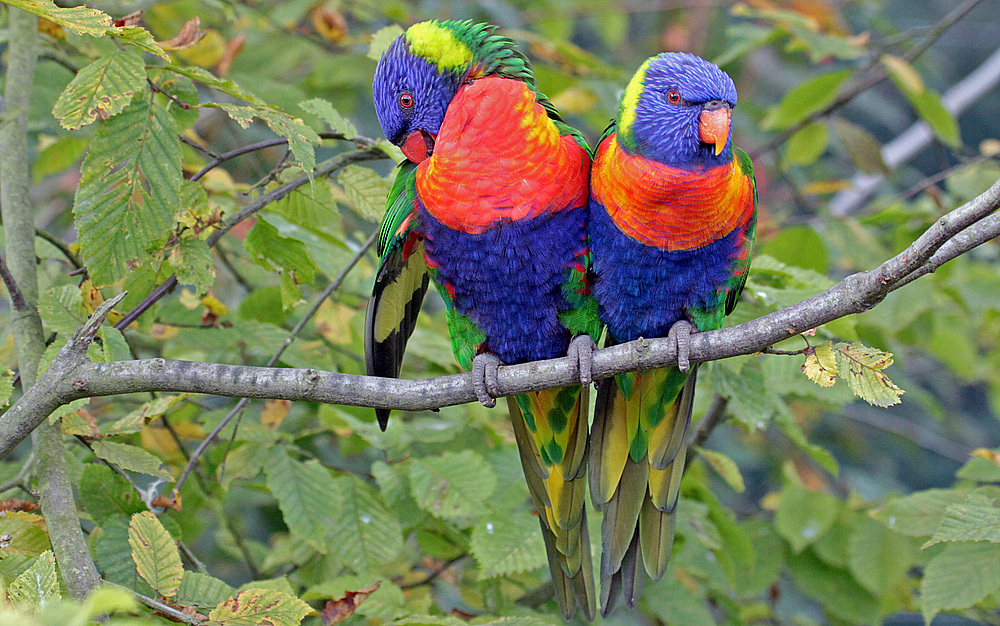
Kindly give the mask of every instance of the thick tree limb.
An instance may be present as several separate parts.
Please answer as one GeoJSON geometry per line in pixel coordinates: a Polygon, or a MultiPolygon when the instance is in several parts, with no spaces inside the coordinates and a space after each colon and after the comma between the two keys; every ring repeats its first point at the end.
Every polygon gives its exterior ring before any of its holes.
{"type": "MultiPolygon", "coordinates": [[[[45,346],[41,319],[37,308],[38,290],[36,263],[34,213],[29,201],[30,180],[28,154],[27,121],[38,49],[36,17],[12,6],[8,11],[8,59],[0,138],[0,200],[3,213],[5,248],[7,264],[3,278],[8,285],[14,311],[12,323],[22,388],[27,393],[48,391],[34,377],[45,346]]],[[[33,432],[32,442],[37,465],[37,479],[41,508],[62,577],[70,594],[81,600],[101,582],[85,542],[77,515],[60,426],[43,422],[44,417],[21,434],[21,439],[33,432]]]]}
{"type": "MultiPolygon", "coordinates": [[[[471,373],[416,380],[392,379],[301,369],[256,367],[157,359],[92,364],[86,357],[86,348],[102,315],[106,315],[105,304],[71,340],[36,385],[8,410],[0,423],[0,456],[4,455],[59,406],[78,398],[156,391],[194,392],[233,397],[287,399],[405,410],[425,410],[469,402],[476,400],[471,373]]],[[[731,328],[695,334],[691,338],[691,361],[698,362],[755,353],[792,336],[847,315],[865,312],[915,276],[931,272],[942,263],[992,239],[1000,228],[1000,220],[994,212],[1000,207],[1000,180],[982,195],[940,218],[906,250],[872,270],[851,275],[829,289],[792,306],[731,328]]],[[[597,379],[630,371],[668,366],[676,363],[675,345],[666,338],[642,339],[595,351],[593,361],[593,377],[597,379]]],[[[566,357],[501,367],[498,382],[504,396],[577,383],[575,364],[566,357]]]]}

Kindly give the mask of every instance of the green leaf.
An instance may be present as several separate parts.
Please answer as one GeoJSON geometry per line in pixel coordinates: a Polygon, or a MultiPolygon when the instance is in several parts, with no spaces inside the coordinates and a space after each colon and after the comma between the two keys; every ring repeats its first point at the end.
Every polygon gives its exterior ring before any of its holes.
{"type": "Polygon", "coordinates": [[[841,377],[846,379],[851,389],[856,395],[874,406],[887,407],[899,403],[901,395],[905,392],[893,383],[881,370],[893,364],[893,354],[871,348],[859,342],[837,344],[836,349],[839,359],[841,377]]]}
{"type": "Polygon", "coordinates": [[[882,146],[874,137],[874,136],[861,126],[840,117],[834,117],[833,123],[843,145],[854,164],[864,174],[880,174],[886,176],[892,174],[882,157],[882,146]]]}
{"type": "Polygon", "coordinates": [[[946,489],[929,489],[890,501],[882,508],[872,513],[873,517],[891,529],[910,536],[932,536],[940,526],[950,505],[965,501],[969,492],[960,490],[946,489]]]}
{"type": "Polygon", "coordinates": [[[93,591],[87,598],[84,604],[82,613],[86,616],[85,620],[91,620],[98,616],[116,612],[133,613],[139,609],[139,603],[134,594],[124,589],[109,585],[102,585],[93,591]]]}
{"type": "Polygon", "coordinates": [[[151,33],[147,30],[139,26],[126,26],[119,29],[110,31],[109,34],[123,42],[130,44],[157,56],[169,62],[171,57],[160,47],[151,33]]]}
{"type": "Polygon", "coordinates": [[[778,531],[790,544],[794,552],[798,553],[815,541],[830,528],[836,518],[839,506],[838,500],[832,495],[809,490],[799,484],[788,483],[782,491],[775,519],[775,525],[778,531]]]}
{"type": "Polygon", "coordinates": [[[341,221],[330,183],[325,180],[320,180],[310,186],[302,186],[294,190],[279,201],[268,207],[268,212],[279,215],[290,222],[306,229],[327,241],[340,245],[339,238],[342,234],[341,221]]]}
{"type": "Polygon", "coordinates": [[[987,541],[1000,544],[1000,508],[996,507],[993,499],[979,493],[971,493],[964,502],[949,505],[938,529],[930,540],[923,545],[924,549],[939,542],[987,541]]]}
{"type": "Polygon", "coordinates": [[[420,507],[436,516],[444,518],[457,517],[480,513],[482,504],[493,494],[496,483],[495,475],[487,462],[477,453],[468,450],[456,453],[448,452],[435,457],[412,459],[410,467],[410,479],[413,496],[420,507]]]}
{"type": "Polygon", "coordinates": [[[257,114],[268,126],[277,135],[288,139],[291,152],[311,180],[315,164],[315,150],[314,146],[320,143],[320,139],[314,130],[306,125],[301,119],[293,117],[281,111],[270,108],[260,108],[257,114]]]}
{"type": "Polygon", "coordinates": [[[842,84],[851,74],[851,70],[839,70],[818,75],[790,90],[784,97],[781,102],[770,110],[761,123],[762,128],[766,130],[783,130],[805,119],[814,113],[823,109],[835,100],[842,84]]]}
{"type": "Polygon", "coordinates": [[[114,516],[102,521],[94,550],[95,559],[104,580],[123,586],[143,595],[152,596],[156,593],[139,575],[136,566],[129,541],[129,518],[114,516]]]}
{"type": "Polygon", "coordinates": [[[101,339],[104,362],[123,361],[132,360],[132,355],[128,345],[121,331],[108,324],[99,328],[98,335],[101,339]]]}
{"type": "Polygon", "coordinates": [[[485,515],[473,528],[470,549],[479,565],[479,579],[483,580],[488,578],[526,571],[542,567],[546,562],[545,548],[536,517],[516,513],[502,516],[485,515]]]}
{"type": "Polygon", "coordinates": [[[97,524],[102,525],[109,519],[117,516],[126,520],[136,513],[147,510],[147,507],[134,487],[126,480],[109,467],[101,464],[86,464],[80,479],[80,502],[97,524]]]}
{"type": "Polygon", "coordinates": [[[187,605],[199,607],[214,607],[232,596],[235,591],[231,586],[219,579],[203,573],[184,571],[179,586],[174,603],[181,605],[187,605]]]}
{"type": "Polygon", "coordinates": [[[140,447],[102,440],[92,442],[92,448],[95,454],[100,458],[119,467],[124,470],[136,472],[172,481],[172,476],[169,471],[164,468],[160,459],[140,447]]]}
{"type": "Polygon", "coordinates": [[[137,100],[113,119],[101,124],[82,167],[82,177],[76,195],[74,209],[80,247],[94,281],[99,285],[111,283],[132,271],[140,260],[147,258],[150,251],[165,241],[173,225],[181,184],[181,153],[175,121],[161,106],[151,106],[146,98],[137,100]]]}
{"type": "Polygon", "coordinates": [[[696,452],[708,462],[708,463],[723,479],[730,487],[738,493],[743,493],[745,490],[745,485],[743,477],[736,463],[728,456],[719,452],[699,447],[696,452]]]}
{"type": "Polygon", "coordinates": [[[266,106],[266,103],[251,92],[245,89],[233,81],[217,77],[207,70],[196,66],[180,66],[168,65],[164,69],[189,78],[206,86],[217,90],[232,97],[255,105],[266,106]]]}
{"type": "Polygon", "coordinates": [[[369,49],[367,54],[368,58],[377,61],[380,59],[382,54],[396,38],[403,34],[402,29],[396,25],[391,25],[382,28],[374,33],[371,38],[369,49]]]}
{"type": "Polygon", "coordinates": [[[209,613],[209,619],[217,622],[222,626],[258,626],[265,623],[271,626],[298,626],[302,619],[313,610],[309,605],[288,593],[267,589],[246,589],[229,598],[209,613]]]}
{"type": "Polygon", "coordinates": [[[850,570],[861,584],[875,595],[882,596],[896,583],[904,578],[913,564],[915,551],[912,540],[896,532],[890,530],[882,524],[868,517],[862,517],[850,537],[848,550],[850,570]]]}
{"type": "Polygon", "coordinates": [[[192,285],[199,294],[205,293],[214,283],[215,277],[214,262],[211,251],[204,240],[183,237],[171,251],[168,260],[177,275],[178,283],[192,285]]]}
{"type": "Polygon", "coordinates": [[[5,4],[22,9],[26,11],[48,19],[76,34],[99,37],[113,29],[111,17],[101,11],[83,6],[65,8],[59,7],[49,0],[2,0],[5,4]]]}
{"type": "Polygon", "coordinates": [[[300,107],[304,110],[317,116],[330,127],[331,131],[342,134],[345,140],[353,140],[358,135],[355,125],[349,120],[341,115],[333,106],[329,101],[318,98],[314,98],[300,103],[300,107]]]}
{"type": "Polygon", "coordinates": [[[35,185],[40,184],[45,177],[54,174],[60,173],[77,163],[83,156],[90,142],[88,139],[72,135],[68,135],[59,138],[40,151],[33,165],[32,172],[32,178],[35,185]]]}
{"type": "Polygon", "coordinates": [[[13,384],[14,373],[11,369],[4,372],[0,373],[0,408],[8,405],[13,394],[14,385],[13,384]]]}
{"type": "Polygon", "coordinates": [[[153,588],[163,596],[169,598],[177,593],[183,574],[183,568],[178,548],[174,539],[152,512],[148,511],[134,514],[131,518],[129,529],[129,542],[138,574],[153,588]]]}
{"type": "Polygon", "coordinates": [[[774,395],[769,393],[764,382],[764,376],[759,363],[747,360],[739,368],[738,372],[734,370],[738,362],[714,365],[712,369],[713,385],[720,394],[730,399],[730,410],[735,418],[750,429],[763,429],[778,409],[774,395]]]}
{"type": "Polygon", "coordinates": [[[31,565],[36,557],[50,548],[49,538],[41,524],[43,520],[40,516],[28,513],[8,513],[0,518],[0,536],[6,537],[4,541],[0,542],[0,574],[9,580],[15,577],[31,565]]]}
{"type": "Polygon", "coordinates": [[[83,306],[80,288],[72,285],[66,285],[52,288],[39,295],[38,306],[39,312],[45,325],[54,332],[71,335],[85,322],[87,317],[83,306]]]}
{"type": "Polygon", "coordinates": [[[292,275],[297,284],[308,284],[314,280],[317,269],[315,264],[312,260],[304,243],[293,238],[281,236],[276,228],[259,216],[254,226],[246,236],[245,245],[248,252],[256,263],[268,269],[273,269],[273,263],[292,275]]]}
{"type": "Polygon", "coordinates": [[[906,94],[917,113],[930,127],[936,136],[947,145],[957,149],[961,144],[961,139],[958,124],[955,118],[945,107],[938,93],[930,89],[925,89],[921,92],[917,93],[906,91],[906,94]]]}
{"type": "Polygon", "coordinates": [[[54,105],[52,113],[63,128],[76,130],[99,119],[107,119],[121,112],[130,102],[135,94],[147,88],[145,67],[140,54],[132,48],[121,48],[107,56],[100,58],[80,70],[62,93],[54,105]]]}
{"type": "Polygon", "coordinates": [[[327,546],[324,540],[340,513],[339,504],[330,496],[339,490],[338,483],[331,477],[329,472],[316,461],[299,462],[292,459],[284,447],[275,447],[267,457],[265,468],[267,487],[277,499],[286,524],[291,532],[306,540],[317,550],[327,553],[327,546]]]}
{"type": "Polygon", "coordinates": [[[336,506],[336,513],[328,532],[327,541],[332,553],[358,573],[374,571],[397,557],[403,547],[402,527],[378,498],[377,493],[369,486],[356,477],[346,476],[336,479],[337,489],[329,495],[336,506]]]}
{"type": "Polygon", "coordinates": [[[50,602],[61,600],[61,595],[55,565],[55,558],[51,551],[47,550],[34,559],[33,563],[6,586],[12,604],[26,603],[33,607],[39,608],[50,602]]]}
{"type": "Polygon", "coordinates": [[[924,570],[924,576],[921,586],[921,608],[927,624],[937,613],[945,609],[962,609],[970,607],[1000,588],[1000,544],[988,543],[965,542],[945,545],[942,551],[931,559],[924,570]]]}
{"type": "MultiPolygon", "coordinates": [[[[956,473],[956,477],[963,480],[968,480],[987,483],[996,482],[1000,482],[1000,466],[992,458],[995,452],[991,451],[986,451],[990,458],[985,458],[981,456],[972,456],[960,470],[956,473]]],[[[972,454],[976,454],[975,450],[972,454]]]]}
{"type": "Polygon", "coordinates": [[[784,154],[780,165],[784,170],[793,165],[806,166],[815,162],[826,150],[829,138],[829,132],[826,124],[819,122],[813,122],[804,126],[789,138],[784,148],[784,154]]]}
{"type": "Polygon", "coordinates": [[[370,168],[353,164],[345,167],[338,173],[337,181],[343,188],[350,205],[359,216],[368,221],[379,222],[385,210],[386,198],[390,188],[389,183],[370,168]]]}
{"type": "Polygon", "coordinates": [[[878,600],[863,587],[859,585],[847,571],[828,565],[815,556],[810,549],[789,557],[788,565],[792,580],[803,593],[818,600],[826,611],[835,616],[853,623],[875,623],[879,614],[878,600]]]}
{"type": "Polygon", "coordinates": [[[706,603],[707,591],[703,585],[691,590],[688,576],[683,582],[671,571],[663,579],[651,583],[643,594],[641,602],[650,613],[666,624],[674,626],[714,626],[717,622],[709,611],[706,603]]]}
{"type": "Polygon", "coordinates": [[[159,397],[142,405],[137,409],[103,429],[104,433],[108,435],[125,434],[131,434],[139,432],[149,421],[164,414],[180,402],[188,398],[190,394],[179,394],[159,397]]]}

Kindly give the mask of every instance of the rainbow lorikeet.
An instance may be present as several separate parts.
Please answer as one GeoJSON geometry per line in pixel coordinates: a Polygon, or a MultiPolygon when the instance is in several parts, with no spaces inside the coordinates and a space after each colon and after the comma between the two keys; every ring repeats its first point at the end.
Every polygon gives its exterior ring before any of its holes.
{"type": "MultiPolygon", "coordinates": [[[[379,242],[380,262],[366,324],[366,357],[369,375],[397,377],[403,352],[431,277],[445,301],[453,350],[461,366],[472,369],[479,399],[489,406],[496,393],[496,366],[562,356],[575,351],[582,366],[600,330],[596,302],[588,295],[585,221],[588,201],[589,153],[583,136],[563,123],[549,100],[538,90],[526,60],[509,40],[494,34],[492,26],[468,22],[432,21],[413,25],[390,45],[377,64],[373,86],[375,107],[385,136],[406,155],[390,192],[379,242]]],[[[568,620],[579,608],[589,620],[597,610],[585,508],[588,408],[586,385],[508,397],[511,418],[528,486],[538,511],[559,606],[568,620]]],[[[384,429],[389,411],[376,412],[384,429]]]]}
{"type": "Polygon", "coordinates": [[[664,575],[672,548],[678,491],[686,454],[686,434],[690,423],[696,370],[688,361],[689,332],[720,329],[724,316],[733,311],[745,283],[752,255],[757,201],[752,164],[747,154],[730,143],[731,112],[738,99],[733,80],[717,66],[689,53],[663,53],[646,61],[632,78],[622,96],[618,115],[597,146],[592,169],[589,234],[594,276],[593,288],[602,321],[608,326],[608,345],[643,338],[670,336],[678,342],[678,367],[619,375],[599,383],[591,443],[590,490],[596,506],[603,511],[601,577],[602,614],[611,612],[620,593],[630,607],[638,600],[646,573],[655,580],[664,575]]]}

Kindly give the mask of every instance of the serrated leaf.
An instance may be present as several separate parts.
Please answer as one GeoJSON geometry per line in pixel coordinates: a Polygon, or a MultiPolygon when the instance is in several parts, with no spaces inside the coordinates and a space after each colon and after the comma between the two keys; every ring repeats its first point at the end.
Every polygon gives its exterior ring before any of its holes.
{"type": "Polygon", "coordinates": [[[132,356],[131,352],[122,332],[113,326],[106,325],[99,328],[98,335],[101,340],[102,355],[105,362],[122,361],[131,360],[132,356]]]}
{"type": "Polygon", "coordinates": [[[121,112],[130,102],[135,94],[147,88],[145,67],[139,53],[132,48],[120,48],[109,55],[98,59],[80,70],[55,102],[52,113],[63,128],[76,130],[99,119],[107,119],[121,112]]]}
{"type": "Polygon", "coordinates": [[[964,502],[949,505],[939,527],[931,539],[924,544],[923,549],[940,542],[987,541],[1000,544],[1000,510],[993,499],[979,493],[971,493],[964,502]]]}
{"type": "Polygon", "coordinates": [[[793,165],[806,166],[815,162],[826,150],[829,138],[829,132],[826,124],[819,122],[813,122],[804,126],[789,138],[785,146],[781,166],[784,170],[793,165]]]}
{"type": "Polygon", "coordinates": [[[897,386],[881,371],[893,363],[893,354],[869,347],[859,342],[837,344],[835,348],[839,356],[840,376],[846,379],[851,389],[856,395],[874,406],[887,407],[899,403],[901,395],[905,392],[897,386]]]}
{"type": "Polygon", "coordinates": [[[308,284],[314,280],[317,269],[315,264],[312,260],[304,243],[293,238],[281,236],[276,228],[259,216],[254,226],[247,235],[245,241],[245,246],[254,262],[268,269],[273,269],[272,262],[294,276],[295,282],[299,284],[308,284]]]}
{"type": "Polygon", "coordinates": [[[837,379],[837,361],[832,342],[828,341],[813,348],[807,355],[802,368],[803,373],[811,380],[822,387],[830,387],[834,385],[837,379]]]}
{"type": "Polygon", "coordinates": [[[86,320],[86,313],[83,306],[81,293],[79,287],[68,285],[56,287],[39,294],[38,307],[43,323],[52,331],[63,334],[73,334],[86,320]]]}
{"type": "Polygon", "coordinates": [[[347,140],[353,140],[358,135],[355,125],[349,120],[341,115],[333,106],[329,101],[318,98],[302,101],[299,106],[304,110],[315,115],[328,125],[333,132],[340,133],[347,140]]]}
{"type": "Polygon", "coordinates": [[[154,38],[152,34],[147,30],[139,26],[127,26],[109,31],[109,34],[122,41],[128,43],[154,55],[158,56],[168,62],[171,60],[169,56],[154,38]]]}
{"type": "Polygon", "coordinates": [[[337,488],[333,497],[337,512],[327,536],[327,541],[333,554],[358,573],[373,571],[396,558],[403,547],[402,527],[399,522],[387,509],[373,489],[355,477],[344,476],[336,480],[337,488]]]}
{"type": "Polygon", "coordinates": [[[938,554],[931,559],[924,570],[924,576],[921,586],[921,608],[927,624],[934,616],[943,609],[962,609],[970,607],[1000,588],[1000,544],[968,542],[949,544],[938,554]]]}
{"type": "Polygon", "coordinates": [[[745,492],[745,485],[743,477],[736,463],[728,456],[719,452],[700,447],[696,449],[700,456],[706,460],[706,461],[732,489],[739,493],[745,492]]]}
{"type": "Polygon", "coordinates": [[[24,603],[36,608],[40,608],[51,602],[61,600],[58,578],[56,572],[54,555],[51,551],[47,550],[34,559],[32,564],[7,585],[9,600],[13,605],[24,603]]]}
{"type": "Polygon", "coordinates": [[[841,143],[855,165],[864,174],[880,174],[886,176],[892,173],[882,157],[882,146],[871,133],[861,126],[840,117],[834,117],[833,123],[840,138],[841,143]]]}
{"type": "Polygon", "coordinates": [[[781,492],[781,497],[775,517],[775,526],[780,534],[789,542],[794,552],[798,553],[815,541],[831,527],[837,515],[839,503],[834,496],[824,493],[813,491],[794,483],[789,483],[781,492]]]}
{"type": "Polygon", "coordinates": [[[340,214],[337,210],[337,204],[333,197],[331,186],[328,180],[318,180],[313,185],[299,187],[277,202],[268,207],[269,213],[278,214],[290,222],[306,229],[327,241],[340,245],[338,236],[342,235],[340,214]]]}
{"type": "Polygon", "coordinates": [[[378,61],[383,53],[395,39],[403,33],[402,29],[397,25],[389,25],[377,31],[372,35],[367,56],[371,59],[378,61]]]}
{"type": "Polygon", "coordinates": [[[314,130],[305,124],[301,119],[293,117],[281,111],[265,107],[259,110],[258,114],[275,134],[288,139],[290,151],[312,181],[312,172],[315,168],[315,150],[314,146],[320,143],[320,139],[314,130]]]}
{"type": "Polygon", "coordinates": [[[930,489],[892,500],[880,509],[872,513],[873,517],[897,532],[913,536],[932,536],[940,526],[950,505],[965,501],[969,492],[951,489],[930,489]]]}
{"type": "Polygon", "coordinates": [[[129,518],[115,516],[103,522],[94,549],[96,562],[101,571],[104,580],[121,585],[143,595],[152,596],[156,593],[138,574],[135,562],[132,557],[132,551],[129,542],[129,518]]]}
{"type": "Polygon", "coordinates": [[[248,103],[256,105],[266,106],[265,102],[252,93],[231,80],[219,78],[207,70],[196,66],[180,66],[168,65],[164,69],[186,77],[228,95],[248,103]]]}
{"type": "Polygon", "coordinates": [[[502,516],[486,516],[474,526],[470,546],[471,551],[479,565],[479,580],[536,569],[546,564],[545,548],[537,520],[534,516],[515,514],[502,516]]]}
{"type": "Polygon", "coordinates": [[[19,512],[17,513],[8,513],[0,518],[0,535],[4,540],[0,542],[0,574],[8,580],[14,578],[31,565],[35,558],[50,548],[50,542],[44,526],[44,521],[40,516],[28,513],[19,512]]]}
{"type": "Polygon", "coordinates": [[[72,32],[78,34],[99,37],[113,29],[111,17],[101,11],[83,6],[65,8],[57,6],[49,0],[3,0],[5,4],[22,9],[33,14],[44,17],[72,32]]]}
{"type": "Polygon", "coordinates": [[[881,596],[894,584],[905,577],[913,563],[914,555],[914,548],[912,540],[900,534],[890,530],[882,524],[870,518],[863,518],[855,527],[848,544],[848,562],[851,571],[859,582],[875,595],[881,596]]]}
{"type": "Polygon", "coordinates": [[[116,421],[104,429],[104,434],[111,435],[137,433],[151,420],[164,414],[178,403],[189,397],[190,394],[181,394],[158,397],[154,400],[145,403],[124,417],[116,421]]]}
{"type": "Polygon", "coordinates": [[[138,574],[154,589],[163,596],[169,598],[177,593],[183,574],[183,568],[176,542],[153,513],[147,511],[135,514],[131,518],[129,528],[129,542],[138,574]]]}
{"type": "Polygon", "coordinates": [[[361,604],[373,593],[379,589],[381,585],[381,581],[377,581],[372,584],[362,589],[356,590],[348,590],[339,598],[328,600],[324,608],[321,613],[321,621],[324,626],[331,626],[342,621],[354,613],[361,604]]]}
{"type": "Polygon", "coordinates": [[[728,365],[717,365],[712,368],[713,383],[720,394],[731,399],[729,409],[734,417],[749,428],[763,429],[777,410],[780,399],[775,398],[774,394],[769,393],[764,382],[764,375],[758,362],[746,361],[737,373],[728,365]]]}
{"type": "Polygon", "coordinates": [[[428,457],[412,460],[410,466],[410,479],[413,496],[420,507],[436,516],[446,518],[476,514],[480,512],[482,503],[490,497],[496,485],[496,480],[492,468],[478,453],[467,450],[457,453],[447,452],[435,457],[428,457]]]}
{"type": "Polygon", "coordinates": [[[302,619],[313,610],[309,605],[292,595],[277,590],[252,588],[239,592],[225,601],[209,613],[209,619],[217,622],[222,626],[257,626],[264,624],[271,626],[298,626],[302,619]]]}
{"type": "Polygon", "coordinates": [[[291,532],[307,541],[316,549],[324,553],[329,549],[324,539],[340,513],[338,505],[330,495],[337,492],[338,486],[328,471],[315,461],[299,462],[292,459],[283,447],[272,448],[265,466],[267,487],[277,499],[286,524],[291,532]]]}
{"type": "Polygon", "coordinates": [[[378,222],[384,212],[386,199],[390,187],[388,183],[371,168],[353,164],[345,167],[338,173],[337,182],[342,186],[351,206],[357,214],[365,220],[378,222]]]}
{"type": "Polygon", "coordinates": [[[851,70],[839,70],[818,75],[790,90],[784,97],[781,102],[770,110],[760,125],[767,130],[781,130],[789,127],[805,119],[813,113],[821,110],[834,101],[842,84],[851,74],[851,70]]]}
{"type": "Polygon", "coordinates": [[[930,89],[925,89],[919,93],[905,92],[910,102],[922,120],[928,124],[936,136],[947,145],[954,148],[961,146],[961,141],[959,127],[955,117],[945,107],[939,94],[930,89]]]}
{"type": "Polygon", "coordinates": [[[179,586],[174,602],[175,604],[199,607],[213,607],[223,602],[234,594],[235,589],[220,579],[198,572],[184,571],[179,586]]]}
{"type": "Polygon", "coordinates": [[[178,243],[170,252],[168,259],[176,274],[179,283],[193,286],[199,294],[204,293],[214,284],[215,276],[214,262],[211,251],[205,241],[199,239],[183,238],[178,243]]]}
{"type": "Polygon", "coordinates": [[[80,480],[80,498],[82,506],[98,525],[103,525],[109,519],[116,516],[126,520],[133,514],[148,509],[133,486],[109,467],[102,464],[87,464],[83,470],[80,480]]]}
{"type": "Polygon", "coordinates": [[[671,571],[662,580],[651,583],[642,598],[642,603],[651,614],[669,626],[714,626],[717,622],[707,607],[707,587],[700,585],[693,589],[689,587],[689,580],[677,576],[675,571],[671,571]]]}
{"type": "Polygon", "coordinates": [[[93,442],[91,446],[95,454],[100,458],[119,467],[124,470],[136,472],[172,481],[172,474],[162,466],[162,461],[142,448],[132,445],[101,440],[93,442]]]}
{"type": "Polygon", "coordinates": [[[74,203],[74,212],[81,250],[94,281],[99,285],[111,283],[132,271],[139,260],[147,258],[150,251],[165,241],[172,227],[181,185],[181,153],[175,121],[162,107],[151,105],[147,99],[137,99],[132,104],[112,119],[100,125],[82,167],[82,175],[74,203]]]}

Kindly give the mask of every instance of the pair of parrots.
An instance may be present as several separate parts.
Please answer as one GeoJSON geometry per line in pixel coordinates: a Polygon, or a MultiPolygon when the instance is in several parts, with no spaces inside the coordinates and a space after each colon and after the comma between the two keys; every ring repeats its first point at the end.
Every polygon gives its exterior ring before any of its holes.
{"type": "MultiPolygon", "coordinates": [[[[415,23],[389,46],[377,65],[373,86],[375,108],[386,137],[406,155],[390,192],[379,241],[380,264],[366,323],[366,357],[369,375],[395,377],[431,278],[444,298],[453,350],[461,366],[473,369],[478,396],[487,405],[496,394],[496,366],[573,355],[580,366],[583,384],[507,398],[524,473],[538,513],[558,603],[566,620],[579,610],[590,621],[597,605],[585,504],[588,478],[593,503],[603,513],[600,606],[606,616],[620,597],[634,607],[647,574],[656,580],[664,574],[672,547],[678,490],[686,454],[696,368],[669,368],[612,377],[599,382],[593,425],[588,428],[588,355],[606,325],[606,345],[648,337],[674,337],[683,362],[688,332],[718,329],[739,298],[750,265],[756,216],[756,195],[751,161],[730,140],[731,112],[738,98],[732,79],[716,66],[688,53],[663,53],[644,62],[624,90],[618,115],[591,156],[582,134],[567,125],[537,86],[525,58],[489,25],[450,21],[415,23]]],[[[379,424],[385,429],[390,411],[378,410],[379,424]]]]}

